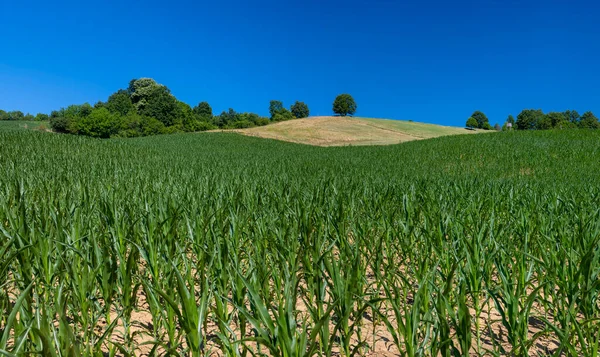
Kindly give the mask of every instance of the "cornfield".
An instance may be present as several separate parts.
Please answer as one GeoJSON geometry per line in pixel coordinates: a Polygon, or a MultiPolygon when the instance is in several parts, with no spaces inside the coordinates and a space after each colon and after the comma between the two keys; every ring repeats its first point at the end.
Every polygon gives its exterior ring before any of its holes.
{"type": "Polygon", "coordinates": [[[100,140],[23,130],[0,130],[0,355],[9,356],[328,356],[490,356],[509,355],[598,356],[600,321],[598,295],[600,288],[600,134],[586,131],[503,133],[491,135],[457,136],[384,147],[317,148],[220,133],[171,135],[127,140],[100,140]]]}

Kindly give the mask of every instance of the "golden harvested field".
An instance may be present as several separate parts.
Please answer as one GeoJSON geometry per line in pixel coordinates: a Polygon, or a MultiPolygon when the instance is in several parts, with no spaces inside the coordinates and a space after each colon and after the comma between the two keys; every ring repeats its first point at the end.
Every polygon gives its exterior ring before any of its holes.
{"type": "Polygon", "coordinates": [[[312,118],[299,119],[282,122],[262,127],[234,130],[245,135],[319,146],[373,145],[385,145],[396,144],[415,140],[426,139],[450,135],[481,133],[481,131],[468,130],[464,128],[397,120],[378,119],[349,117],[310,117],[312,118]]]}

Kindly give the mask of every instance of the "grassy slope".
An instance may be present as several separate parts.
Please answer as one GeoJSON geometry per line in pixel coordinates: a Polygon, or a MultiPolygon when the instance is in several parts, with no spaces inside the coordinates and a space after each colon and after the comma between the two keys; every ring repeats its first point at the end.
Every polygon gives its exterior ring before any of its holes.
{"type": "Polygon", "coordinates": [[[30,129],[36,129],[40,127],[43,123],[47,128],[48,124],[46,123],[39,122],[33,121],[6,121],[2,120],[4,121],[0,121],[0,130],[3,131],[15,130],[30,129]]]}
{"type": "Polygon", "coordinates": [[[432,138],[441,136],[476,133],[474,131],[470,131],[463,128],[396,120],[361,118],[324,117],[314,117],[303,119],[293,120],[255,128],[239,130],[237,131],[246,135],[320,146],[369,145],[380,145],[395,144],[415,140],[432,138]]]}

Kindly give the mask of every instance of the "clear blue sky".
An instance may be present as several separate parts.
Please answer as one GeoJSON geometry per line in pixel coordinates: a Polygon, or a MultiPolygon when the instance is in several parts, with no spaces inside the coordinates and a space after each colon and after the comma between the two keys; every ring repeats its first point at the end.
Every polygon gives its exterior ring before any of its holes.
{"type": "Polygon", "coordinates": [[[306,101],[313,115],[330,115],[332,101],[337,94],[348,92],[356,98],[359,116],[405,119],[461,126],[475,109],[484,111],[493,123],[502,123],[509,113],[515,115],[523,108],[540,108],[546,111],[575,109],[581,112],[591,110],[600,116],[600,27],[598,23],[600,4],[596,1],[558,0],[484,0],[478,1],[402,0],[180,1],[7,1],[0,1],[0,109],[30,112],[46,112],[71,104],[104,100],[117,89],[126,87],[131,78],[151,77],[168,86],[176,97],[192,105],[204,100],[209,102],[216,113],[229,108],[267,115],[269,100],[280,99],[287,107],[296,100],[306,101]]]}

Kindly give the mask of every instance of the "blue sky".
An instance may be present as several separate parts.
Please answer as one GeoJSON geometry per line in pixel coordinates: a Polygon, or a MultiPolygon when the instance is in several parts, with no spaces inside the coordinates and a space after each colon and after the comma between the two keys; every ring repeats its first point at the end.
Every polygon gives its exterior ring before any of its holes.
{"type": "Polygon", "coordinates": [[[252,111],[266,116],[270,99],[282,100],[288,108],[295,100],[306,101],[313,115],[329,115],[336,94],[351,93],[357,101],[359,116],[403,119],[461,126],[475,109],[484,111],[493,123],[502,123],[509,113],[515,115],[525,108],[540,108],[546,111],[573,109],[600,113],[600,28],[597,24],[600,6],[597,1],[557,0],[405,1],[395,0],[188,1],[134,1],[0,1],[0,109],[30,112],[47,112],[70,104],[105,100],[113,92],[126,86],[131,78],[151,77],[168,86],[177,98],[193,105],[206,99],[217,113],[230,107],[238,111],[252,111]]]}

